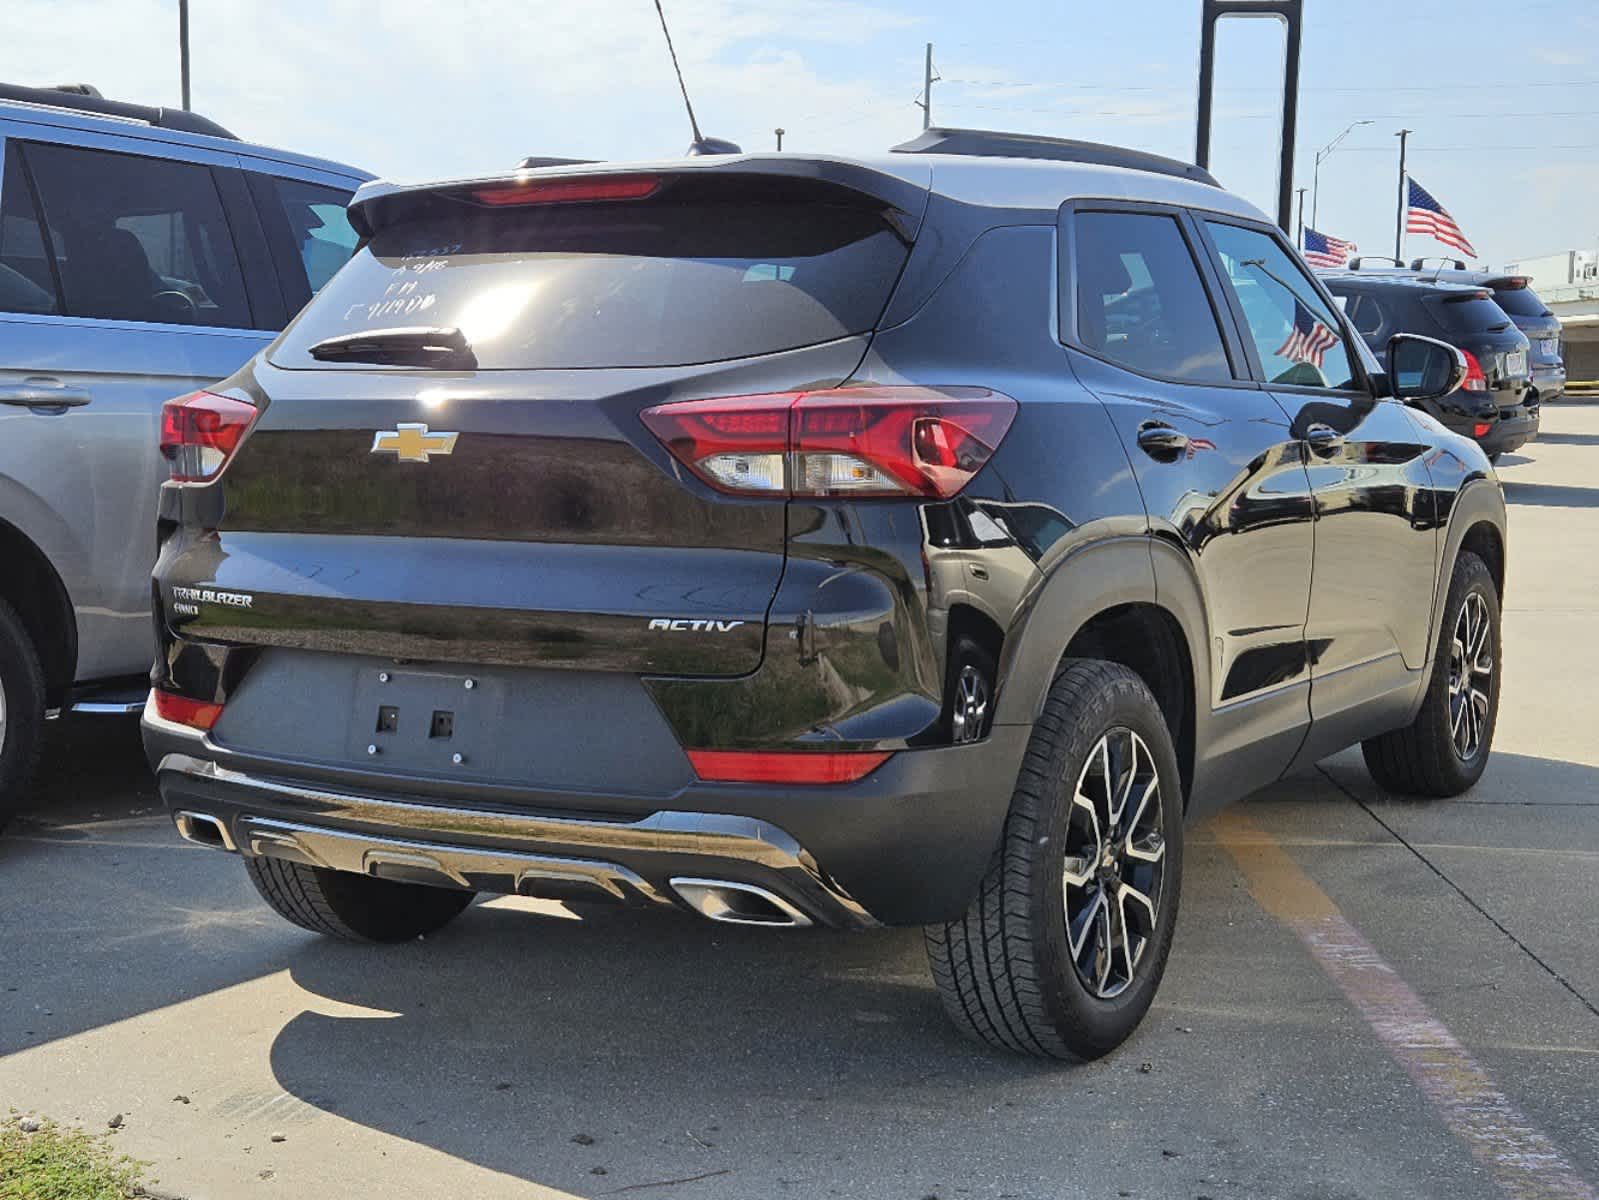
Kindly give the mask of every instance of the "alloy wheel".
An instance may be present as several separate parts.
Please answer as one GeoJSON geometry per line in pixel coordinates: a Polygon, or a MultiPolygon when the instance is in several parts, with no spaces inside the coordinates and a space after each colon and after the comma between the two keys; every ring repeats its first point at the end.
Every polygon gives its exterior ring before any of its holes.
{"type": "Polygon", "coordinates": [[[1448,684],[1451,736],[1456,754],[1464,761],[1472,760],[1482,747],[1489,714],[1494,660],[1492,627],[1487,603],[1479,591],[1467,594],[1458,617],[1451,645],[1448,684]]]}
{"type": "Polygon", "coordinates": [[[1166,866],[1161,787],[1155,759],[1142,739],[1129,728],[1114,728],[1104,734],[1094,746],[1077,780],[1067,829],[1063,884],[1068,950],[1081,982],[1098,998],[1111,1000],[1131,984],[1156,931],[1166,866]]]}
{"type": "Polygon", "coordinates": [[[990,700],[990,688],[987,678],[974,664],[963,665],[957,679],[952,718],[952,741],[957,744],[977,741],[982,735],[990,700]]]}

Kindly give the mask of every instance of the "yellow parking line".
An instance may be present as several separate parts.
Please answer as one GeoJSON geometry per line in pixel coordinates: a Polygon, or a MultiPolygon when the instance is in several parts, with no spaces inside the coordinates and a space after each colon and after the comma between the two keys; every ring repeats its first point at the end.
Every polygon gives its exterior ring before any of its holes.
{"type": "Polygon", "coordinates": [[[1210,827],[1237,864],[1260,907],[1297,933],[1321,968],[1372,1027],[1380,1041],[1436,1109],[1443,1120],[1513,1200],[1599,1200],[1599,1195],[1495,1085],[1484,1069],[1339,910],[1333,901],[1267,833],[1236,808],[1220,813],[1210,827]]]}

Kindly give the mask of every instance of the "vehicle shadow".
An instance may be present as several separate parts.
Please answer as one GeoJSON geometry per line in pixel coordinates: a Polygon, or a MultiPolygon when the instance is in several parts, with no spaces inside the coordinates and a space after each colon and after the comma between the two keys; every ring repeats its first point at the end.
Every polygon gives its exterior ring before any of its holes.
{"type": "Polygon", "coordinates": [[[1547,444],[1562,445],[1599,445],[1599,434],[1555,432],[1540,431],[1533,445],[1547,444]]]}
{"type": "Polygon", "coordinates": [[[1541,484],[1517,481],[1501,480],[1501,486],[1507,503],[1540,507],[1599,507],[1599,488],[1569,485],[1541,484]]]}
{"type": "MultiPolygon", "coordinates": [[[[806,931],[784,933],[711,926],[686,915],[591,909],[575,920],[510,911],[500,903],[476,906],[427,942],[388,949],[311,944],[289,964],[295,982],[319,996],[395,1014],[385,1021],[306,1013],[282,1028],[271,1050],[272,1069],[286,1091],[336,1114],[484,1166],[549,1186],[602,1191],[651,1179],[681,1178],[741,1165],[761,1174],[789,1150],[818,1153],[794,1131],[834,1112],[857,1149],[894,1155],[908,1119],[903,1089],[947,1088],[953,1106],[982,1113],[1006,1102],[1006,1093],[1028,1078],[1059,1073],[1062,1067],[986,1051],[963,1040],[945,1020],[928,977],[918,930],[883,930],[851,935],[806,931]],[[588,1175],[596,1165],[612,1178],[604,1184],[588,1175]]],[[[927,1112],[915,1137],[936,1139],[949,1122],[927,1112]]]]}
{"type": "Polygon", "coordinates": [[[48,723],[35,782],[18,813],[22,823],[58,823],[136,815],[160,811],[159,796],[143,750],[137,716],[66,716],[48,723]]]}

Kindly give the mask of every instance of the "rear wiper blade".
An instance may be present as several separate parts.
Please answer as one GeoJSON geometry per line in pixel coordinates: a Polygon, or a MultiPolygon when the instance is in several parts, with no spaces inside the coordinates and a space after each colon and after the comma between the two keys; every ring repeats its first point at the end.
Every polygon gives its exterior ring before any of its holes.
{"type": "Polygon", "coordinates": [[[349,361],[401,365],[432,365],[465,369],[475,369],[477,361],[470,345],[460,329],[453,327],[396,327],[331,336],[315,343],[308,349],[311,356],[320,361],[349,361]]]}

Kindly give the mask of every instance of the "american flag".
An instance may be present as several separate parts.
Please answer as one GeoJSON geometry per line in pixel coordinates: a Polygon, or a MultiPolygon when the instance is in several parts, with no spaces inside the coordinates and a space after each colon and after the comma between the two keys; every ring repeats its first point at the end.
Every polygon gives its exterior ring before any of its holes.
{"type": "Polygon", "coordinates": [[[1296,298],[1293,327],[1284,342],[1275,352],[1277,356],[1298,363],[1307,363],[1319,369],[1322,365],[1326,351],[1339,343],[1341,339],[1332,329],[1315,317],[1309,309],[1296,298]]]}
{"type": "Polygon", "coordinates": [[[1426,234],[1445,244],[1475,258],[1476,252],[1455,221],[1436,199],[1412,178],[1408,180],[1407,232],[1426,234]]]}
{"type": "Polygon", "coordinates": [[[1319,232],[1306,226],[1303,231],[1303,257],[1311,266],[1332,268],[1344,266],[1351,257],[1358,253],[1358,248],[1355,244],[1319,232]]]}

